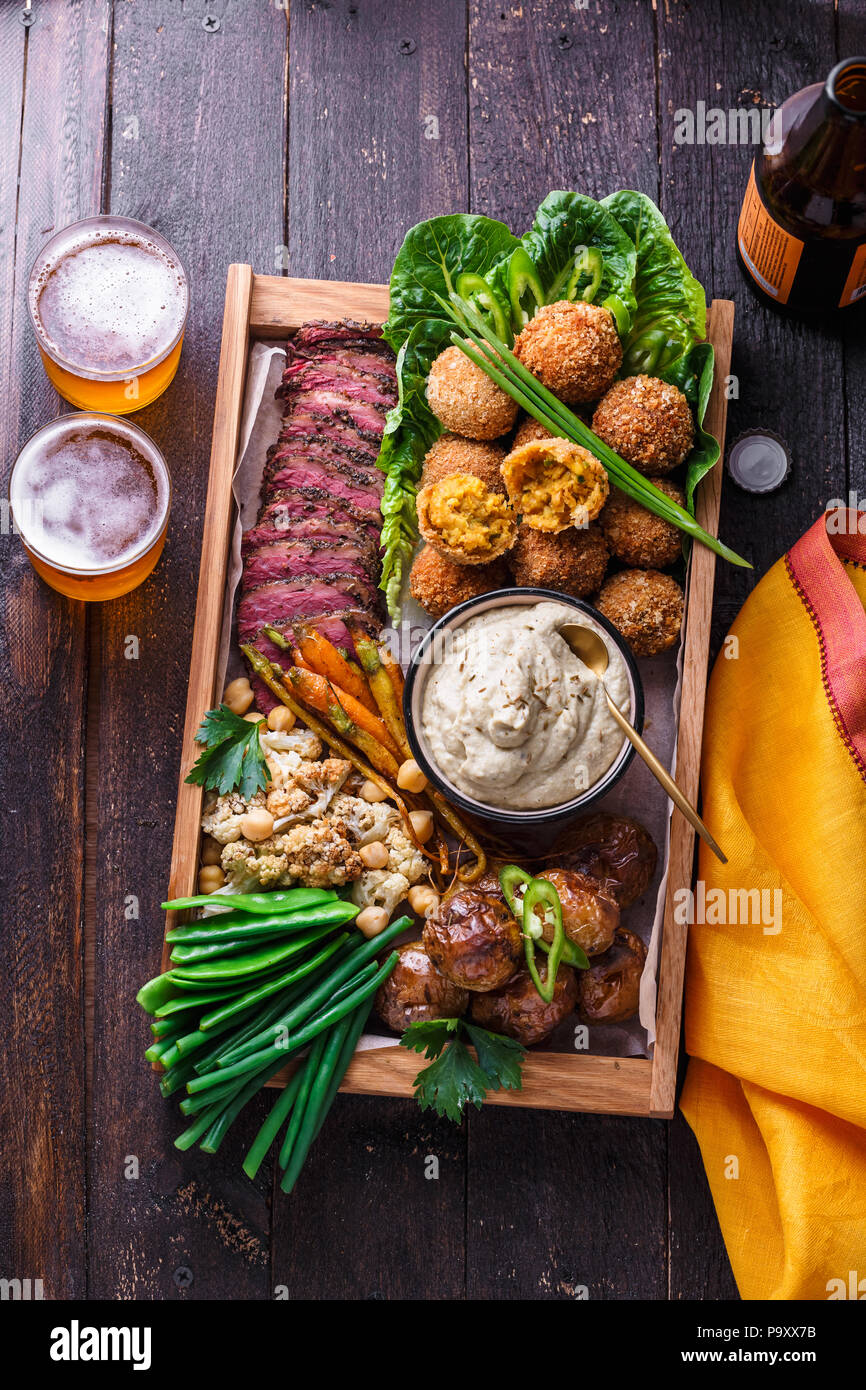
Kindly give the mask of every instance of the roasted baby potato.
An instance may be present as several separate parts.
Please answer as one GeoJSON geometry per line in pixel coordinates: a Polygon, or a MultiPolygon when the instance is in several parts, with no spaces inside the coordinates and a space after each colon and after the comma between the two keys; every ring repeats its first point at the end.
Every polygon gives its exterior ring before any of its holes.
{"type": "MultiPolygon", "coordinates": [[[[528,1046],[541,1042],[575,1009],[578,1001],[578,972],[560,963],[557,973],[552,1002],[548,1004],[541,998],[528,971],[524,969],[515,974],[505,986],[497,991],[472,995],[471,1019],[480,1026],[509,1036],[528,1046]]],[[[546,981],[546,962],[539,963],[539,976],[546,981]]]]}
{"type": "Polygon", "coordinates": [[[568,827],[555,845],[553,853],[563,866],[598,880],[604,892],[615,900],[621,909],[628,907],[646,891],[655,871],[657,856],[656,846],[646,829],[632,818],[599,812],[581,818],[568,827]]]}
{"type": "Polygon", "coordinates": [[[441,974],[430,959],[421,941],[414,941],[399,947],[399,958],[391,974],[377,992],[375,1003],[377,1013],[388,1026],[401,1033],[413,1022],[448,1017],[460,1017],[467,1009],[469,997],[467,991],[455,985],[441,974]]]}
{"type": "Polygon", "coordinates": [[[444,556],[458,564],[482,565],[495,560],[512,547],[516,536],[517,524],[515,515],[506,499],[486,486],[482,480],[470,474],[455,473],[421,489],[416,498],[419,530],[424,539],[444,556]]]}
{"type": "MultiPolygon", "coordinates": [[[[596,880],[587,875],[566,869],[553,868],[543,872],[538,876],[551,882],[556,889],[562,907],[563,925],[566,936],[582,948],[588,956],[599,955],[611,946],[620,918],[620,910],[615,900],[596,880]]],[[[554,927],[546,922],[542,933],[545,940],[553,941],[554,927]]]]}
{"type": "Polygon", "coordinates": [[[525,525],[546,532],[559,533],[570,527],[585,527],[598,516],[608,496],[608,476],[600,462],[585,448],[561,438],[526,442],[508,454],[502,464],[502,475],[514,510],[521,514],[525,525]]]}
{"type": "Polygon", "coordinates": [[[430,958],[440,972],[460,988],[478,992],[498,989],[514,974],[523,955],[521,934],[517,922],[503,901],[490,894],[472,888],[462,890],[441,903],[437,912],[427,920],[423,932],[423,944],[430,958]]]}
{"type": "Polygon", "coordinates": [[[579,972],[579,1010],[581,1018],[588,1023],[610,1023],[627,1021],[638,1012],[640,983],[647,952],[643,942],[636,935],[621,927],[616,932],[613,945],[593,961],[588,970],[579,972]]]}

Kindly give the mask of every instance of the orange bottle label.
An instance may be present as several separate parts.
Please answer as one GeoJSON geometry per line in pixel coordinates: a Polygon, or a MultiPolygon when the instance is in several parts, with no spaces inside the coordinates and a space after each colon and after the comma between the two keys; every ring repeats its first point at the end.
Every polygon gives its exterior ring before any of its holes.
{"type": "Polygon", "coordinates": [[[839,303],[839,307],[843,307],[859,301],[866,295],[866,242],[859,246],[854,255],[852,263],[839,303]]]}
{"type": "Polygon", "coordinates": [[[802,241],[788,233],[774,221],[765,208],[757,188],[753,163],[738,225],[738,244],[744,263],[759,287],[782,304],[787,303],[804,246],[802,241]]]}

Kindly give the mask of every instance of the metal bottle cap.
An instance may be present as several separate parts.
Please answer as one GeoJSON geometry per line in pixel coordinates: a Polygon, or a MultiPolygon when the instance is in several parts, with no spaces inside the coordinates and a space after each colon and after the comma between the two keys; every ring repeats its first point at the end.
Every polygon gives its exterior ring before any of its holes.
{"type": "Polygon", "coordinates": [[[727,467],[732,478],[742,488],[750,492],[763,494],[775,491],[788,477],[791,465],[788,447],[780,437],[768,430],[749,430],[740,435],[734,442],[729,452],[727,467]]]}

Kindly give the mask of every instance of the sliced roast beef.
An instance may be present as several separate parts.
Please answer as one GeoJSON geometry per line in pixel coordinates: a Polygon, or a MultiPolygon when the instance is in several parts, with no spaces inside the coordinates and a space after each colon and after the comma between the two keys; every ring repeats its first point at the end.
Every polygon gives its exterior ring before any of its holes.
{"type": "Polygon", "coordinates": [[[361,438],[378,445],[381,441],[387,410],[367,401],[353,399],[336,389],[319,388],[314,390],[300,390],[292,393],[287,404],[293,421],[299,413],[309,412],[311,417],[327,420],[334,418],[343,422],[356,432],[361,438]]]}
{"type": "Polygon", "coordinates": [[[375,586],[367,580],[340,573],[322,581],[315,576],[303,576],[289,580],[274,580],[243,591],[238,607],[237,621],[240,640],[246,641],[257,635],[266,624],[277,626],[283,623],[316,617],[346,609],[359,608],[378,618],[379,598],[375,586]]]}
{"type": "Polygon", "coordinates": [[[384,476],[379,474],[380,481],[372,475],[366,476],[345,471],[338,472],[316,460],[294,459],[282,460],[268,478],[269,495],[288,489],[300,488],[307,490],[307,495],[324,501],[332,497],[337,504],[349,504],[360,514],[376,518],[380,517],[379,506],[384,486],[384,476]]]}
{"type": "Polygon", "coordinates": [[[325,579],[335,576],[350,575],[375,586],[378,576],[376,559],[364,541],[312,542],[306,539],[284,539],[257,546],[249,552],[244,562],[243,583],[245,590],[278,579],[292,579],[304,576],[316,576],[325,579]]]}
{"type": "Polygon", "coordinates": [[[311,366],[318,370],[333,367],[341,372],[350,371],[383,383],[390,383],[395,393],[397,388],[396,366],[392,355],[384,356],[370,351],[368,345],[361,349],[345,346],[335,346],[328,344],[314,350],[293,351],[282,376],[284,385],[298,373],[311,366]]]}
{"type": "Polygon", "coordinates": [[[348,423],[332,415],[326,417],[313,414],[308,411],[294,412],[286,418],[278,440],[279,446],[296,440],[304,443],[314,441],[331,444],[336,451],[353,459],[375,466],[381,442],[380,436],[375,443],[363,437],[348,423]]]}
{"type": "Polygon", "coordinates": [[[277,444],[268,451],[265,478],[266,486],[269,467],[272,472],[274,460],[298,456],[308,459],[320,460],[328,467],[333,467],[340,471],[362,471],[383,477],[381,472],[369,454],[365,455],[362,451],[333,439],[315,435],[281,437],[277,444]]]}
{"type": "Polygon", "coordinates": [[[383,338],[381,326],[346,320],[339,322],[311,321],[301,326],[289,342],[288,358],[297,353],[320,353],[330,346],[357,347],[369,353],[379,353],[393,361],[393,355],[390,348],[383,338]]]}
{"type": "Polygon", "coordinates": [[[265,504],[254,527],[243,534],[241,554],[245,555],[260,545],[288,539],[305,539],[315,546],[317,542],[337,542],[350,539],[358,546],[365,546],[372,565],[377,562],[379,547],[379,525],[368,517],[362,518],[352,513],[348,508],[342,509],[331,500],[327,502],[310,500],[299,492],[286,491],[276,494],[273,500],[265,504]]]}
{"type": "Polygon", "coordinates": [[[286,402],[301,398],[302,393],[320,393],[337,398],[369,403],[385,414],[396,402],[396,387],[391,381],[367,376],[350,367],[344,367],[329,361],[323,364],[316,362],[300,363],[285,373],[283,380],[283,395],[286,402]]]}

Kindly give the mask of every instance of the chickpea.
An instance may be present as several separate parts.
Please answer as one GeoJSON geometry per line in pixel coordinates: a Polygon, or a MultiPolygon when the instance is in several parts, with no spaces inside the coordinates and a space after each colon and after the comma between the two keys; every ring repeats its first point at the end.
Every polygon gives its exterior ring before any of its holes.
{"type": "Polygon", "coordinates": [[[368,779],[364,781],[360,789],[360,797],[368,803],[377,803],[387,799],[387,793],[380,788],[376,783],[368,779]]]}
{"type": "Polygon", "coordinates": [[[389,861],[389,853],[385,844],[381,841],[375,841],[360,847],[359,856],[367,869],[381,869],[386,867],[389,861]]]}
{"type": "Polygon", "coordinates": [[[440,905],[440,896],[430,885],[419,885],[412,886],[408,894],[408,902],[413,911],[420,916],[429,917],[440,905]]]}
{"type": "Polygon", "coordinates": [[[432,813],[428,811],[411,811],[409,817],[418,840],[423,844],[427,842],[433,834],[434,828],[434,822],[432,813]]]}
{"type": "Polygon", "coordinates": [[[397,784],[400,789],[415,793],[419,793],[425,790],[428,784],[428,780],[417,763],[414,759],[408,759],[400,766],[397,777],[397,784]]]}
{"type": "Polygon", "coordinates": [[[265,840],[273,833],[274,821],[273,815],[263,807],[254,807],[243,816],[240,821],[240,830],[243,837],[249,841],[256,842],[265,840]]]}
{"type": "Polygon", "coordinates": [[[226,880],[222,869],[216,865],[209,865],[200,869],[198,877],[198,884],[199,892],[205,894],[214,893],[225,884],[226,880]]]}
{"type": "Polygon", "coordinates": [[[362,910],[355,920],[355,924],[360,932],[369,940],[382,932],[389,922],[389,915],[384,908],[371,906],[362,910]]]}
{"type": "Polygon", "coordinates": [[[282,705],[278,705],[267,715],[267,724],[270,731],[283,732],[291,731],[296,722],[296,717],[293,711],[282,705]]]}
{"type": "Polygon", "coordinates": [[[210,836],[204,836],[202,840],[201,859],[201,864],[206,867],[210,867],[221,863],[221,859],[222,847],[217,840],[210,836]]]}
{"type": "Polygon", "coordinates": [[[259,712],[250,710],[243,717],[247,722],[256,723],[265,723],[265,716],[259,712]]]}
{"type": "Polygon", "coordinates": [[[253,692],[249,679],[245,677],[238,677],[225,688],[223,695],[223,703],[234,713],[238,715],[244,715],[250,708],[253,702],[253,692]]]}

